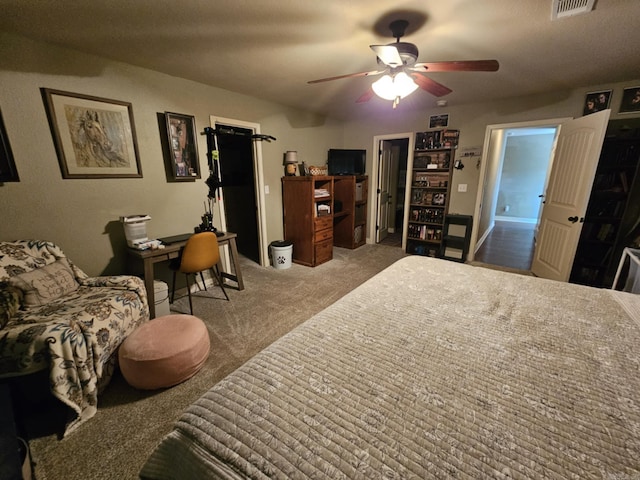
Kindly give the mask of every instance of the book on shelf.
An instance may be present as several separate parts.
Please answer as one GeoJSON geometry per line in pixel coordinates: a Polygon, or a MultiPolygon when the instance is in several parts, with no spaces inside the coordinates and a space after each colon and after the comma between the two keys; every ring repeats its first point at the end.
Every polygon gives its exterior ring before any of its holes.
{"type": "Polygon", "coordinates": [[[456,148],[458,145],[459,134],[459,130],[446,129],[442,131],[442,145],[446,148],[456,148]]]}
{"type": "Polygon", "coordinates": [[[417,150],[430,150],[448,148],[455,148],[458,146],[459,134],[459,130],[449,129],[444,129],[442,130],[436,130],[416,133],[416,138],[415,145],[417,150]]]}
{"type": "Polygon", "coordinates": [[[611,224],[603,224],[600,228],[598,233],[596,237],[599,240],[604,242],[605,241],[609,238],[613,231],[613,225],[611,224]]]}
{"type": "Polygon", "coordinates": [[[629,189],[627,175],[626,171],[622,171],[618,174],[620,175],[620,180],[622,188],[623,193],[628,193],[629,189]]]}

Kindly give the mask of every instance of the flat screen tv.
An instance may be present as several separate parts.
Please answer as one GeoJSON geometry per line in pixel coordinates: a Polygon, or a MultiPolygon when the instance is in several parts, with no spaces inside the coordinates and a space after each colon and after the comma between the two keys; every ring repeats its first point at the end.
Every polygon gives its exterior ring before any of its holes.
{"type": "Polygon", "coordinates": [[[354,149],[330,149],[328,152],[328,158],[327,162],[329,175],[365,175],[366,155],[366,150],[354,149]]]}

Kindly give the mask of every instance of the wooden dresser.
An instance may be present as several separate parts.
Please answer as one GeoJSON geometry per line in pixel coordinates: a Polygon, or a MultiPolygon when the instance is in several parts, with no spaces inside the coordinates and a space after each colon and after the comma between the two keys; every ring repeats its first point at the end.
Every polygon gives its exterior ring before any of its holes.
{"type": "Polygon", "coordinates": [[[333,209],[334,181],[332,176],[286,176],[282,178],[283,200],[284,232],[285,240],[293,242],[292,262],[308,266],[315,266],[333,259],[333,209]]]}

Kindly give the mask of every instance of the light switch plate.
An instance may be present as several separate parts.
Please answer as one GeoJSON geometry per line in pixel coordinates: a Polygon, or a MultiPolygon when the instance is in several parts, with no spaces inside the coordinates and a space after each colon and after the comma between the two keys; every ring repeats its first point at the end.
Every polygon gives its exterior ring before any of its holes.
{"type": "Polygon", "coordinates": [[[467,192],[467,184],[458,184],[458,192],[467,192]]]}

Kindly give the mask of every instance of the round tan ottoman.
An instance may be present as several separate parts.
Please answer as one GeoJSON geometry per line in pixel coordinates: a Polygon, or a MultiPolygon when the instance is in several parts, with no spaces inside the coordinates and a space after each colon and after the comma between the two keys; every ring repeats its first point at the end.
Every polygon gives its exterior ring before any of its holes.
{"type": "Polygon", "coordinates": [[[210,347],[210,339],[205,325],[199,318],[189,315],[168,315],[154,319],[139,327],[123,341],[119,350],[119,365],[125,379],[133,387],[148,390],[169,387],[187,380],[200,370],[209,355],[210,347]]]}

